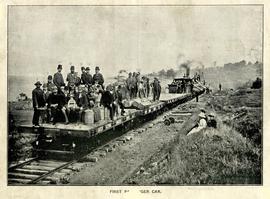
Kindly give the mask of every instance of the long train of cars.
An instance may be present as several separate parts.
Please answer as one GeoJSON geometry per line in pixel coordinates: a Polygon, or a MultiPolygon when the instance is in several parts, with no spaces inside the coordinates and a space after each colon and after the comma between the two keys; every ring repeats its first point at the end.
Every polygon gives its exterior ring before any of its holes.
{"type": "Polygon", "coordinates": [[[199,83],[195,83],[192,92],[180,93],[162,93],[159,101],[152,102],[148,101],[138,101],[139,106],[128,108],[124,116],[119,116],[114,120],[103,120],[90,125],[82,124],[69,124],[67,125],[59,123],[54,125],[45,123],[38,127],[34,127],[31,125],[21,125],[18,129],[20,133],[26,133],[37,134],[38,138],[34,147],[39,153],[43,155],[52,152],[54,153],[66,151],[68,153],[72,153],[86,151],[93,146],[98,142],[103,139],[102,136],[106,135],[106,132],[117,135],[117,129],[121,131],[124,129],[131,128],[132,126],[140,124],[153,118],[159,114],[168,110],[180,104],[192,99],[201,94],[205,91],[205,87],[199,83]],[[87,150],[86,150],[85,146],[87,146],[87,150]],[[88,144],[81,144],[86,143],[88,144]]]}

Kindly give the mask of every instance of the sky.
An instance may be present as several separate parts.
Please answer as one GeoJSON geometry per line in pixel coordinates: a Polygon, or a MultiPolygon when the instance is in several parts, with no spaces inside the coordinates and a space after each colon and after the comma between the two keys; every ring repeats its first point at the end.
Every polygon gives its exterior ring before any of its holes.
{"type": "Polygon", "coordinates": [[[226,63],[244,60],[253,62],[257,60],[261,61],[262,53],[262,7],[258,6],[183,6],[168,7],[164,6],[127,6],[123,7],[117,6],[14,6],[9,8],[8,35],[8,75],[38,76],[51,74],[55,73],[58,63],[63,64],[63,74],[69,73],[69,67],[73,64],[78,72],[81,66],[90,66],[92,74],[95,66],[99,66],[104,76],[115,76],[121,68],[129,71],[140,71],[144,73],[156,72],[162,69],[177,68],[181,61],[190,60],[203,63],[206,67],[213,66],[214,61],[219,67],[226,63]]]}

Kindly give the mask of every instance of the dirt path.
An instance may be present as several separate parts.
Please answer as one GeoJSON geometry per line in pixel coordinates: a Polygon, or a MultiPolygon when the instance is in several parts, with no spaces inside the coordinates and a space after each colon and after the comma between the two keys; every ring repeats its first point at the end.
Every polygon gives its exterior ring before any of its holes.
{"type": "Polygon", "coordinates": [[[161,116],[150,123],[144,125],[139,129],[146,129],[145,131],[139,134],[135,132],[133,139],[116,148],[116,150],[109,153],[107,153],[106,157],[99,159],[99,161],[87,167],[83,170],[71,178],[70,184],[75,185],[121,185],[122,181],[129,175],[139,166],[145,161],[151,157],[154,153],[162,148],[162,146],[170,141],[176,136],[177,132],[175,125],[168,126],[164,126],[162,122],[157,122],[161,120],[161,116]]]}

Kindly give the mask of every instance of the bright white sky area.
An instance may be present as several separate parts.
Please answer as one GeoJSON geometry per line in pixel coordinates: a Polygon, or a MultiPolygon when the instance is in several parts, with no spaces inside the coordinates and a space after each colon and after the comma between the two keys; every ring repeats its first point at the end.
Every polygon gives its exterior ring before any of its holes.
{"type": "Polygon", "coordinates": [[[262,6],[256,6],[194,6],[179,6],[175,7],[157,6],[138,7],[132,6],[121,7],[99,6],[14,6],[9,8],[8,65],[9,75],[31,75],[54,74],[59,63],[63,64],[63,71],[66,75],[72,63],[78,72],[81,66],[90,66],[92,73],[96,65],[100,66],[102,73],[106,76],[114,76],[121,69],[132,71],[139,70],[143,73],[158,71],[162,69],[177,68],[179,54],[184,59],[200,61],[207,67],[212,66],[215,61],[217,65],[221,66],[225,63],[244,60],[253,62],[257,60],[261,61],[262,53],[262,6]]]}

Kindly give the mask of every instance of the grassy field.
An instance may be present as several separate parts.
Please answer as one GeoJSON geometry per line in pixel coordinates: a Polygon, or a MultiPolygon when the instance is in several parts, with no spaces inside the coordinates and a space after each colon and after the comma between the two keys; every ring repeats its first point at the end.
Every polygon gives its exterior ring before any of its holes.
{"type": "Polygon", "coordinates": [[[220,125],[218,130],[212,129],[208,129],[201,133],[190,136],[181,136],[172,151],[171,161],[158,173],[157,182],[163,184],[244,184],[256,184],[260,183],[261,171],[261,150],[253,145],[251,142],[233,129],[225,125],[220,125]]]}

